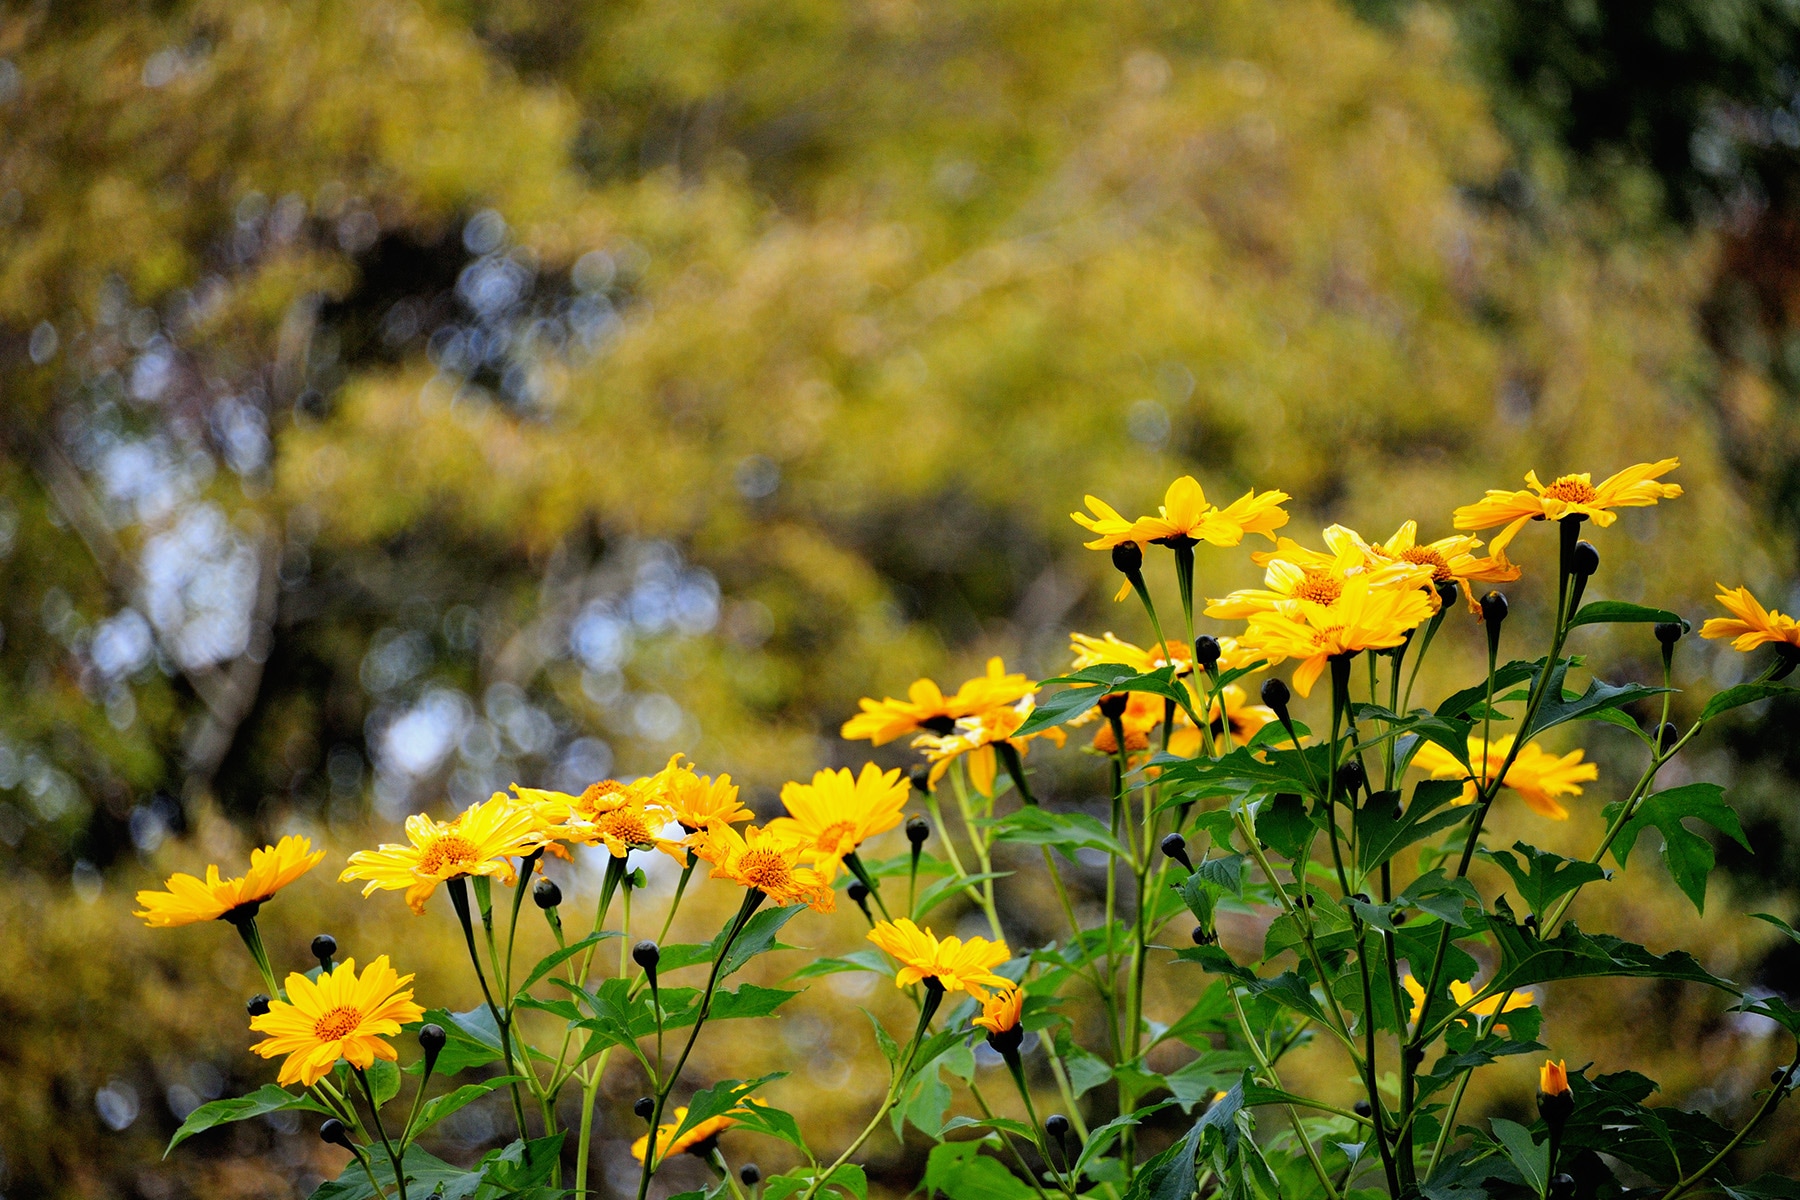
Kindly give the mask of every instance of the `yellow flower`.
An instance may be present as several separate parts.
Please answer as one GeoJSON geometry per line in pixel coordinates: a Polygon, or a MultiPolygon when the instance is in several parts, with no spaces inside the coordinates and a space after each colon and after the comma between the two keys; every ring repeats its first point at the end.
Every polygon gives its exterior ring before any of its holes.
{"type": "MultiPolygon", "coordinates": [[[[1491,1017],[1497,1014],[1531,1007],[1536,1001],[1532,993],[1514,993],[1506,999],[1505,1006],[1501,1008],[1502,996],[1492,996],[1468,1008],[1468,1014],[1478,1017],[1491,1017]]],[[[1476,995],[1476,990],[1469,984],[1459,980],[1450,980],[1449,990],[1452,1001],[1459,1008],[1468,1003],[1476,995]]],[[[1402,983],[1413,1004],[1415,1016],[1425,1001],[1425,990],[1410,972],[1403,976],[1402,983]]],[[[1495,1025],[1506,1025],[1503,1020],[1495,1025]]]]}
{"type": "Polygon", "coordinates": [[[1142,675],[1174,663],[1178,676],[1192,669],[1192,649],[1186,645],[1165,643],[1144,649],[1118,638],[1109,631],[1099,638],[1077,632],[1071,633],[1072,670],[1078,671],[1098,664],[1117,664],[1129,666],[1142,675]]]}
{"type": "Polygon", "coordinates": [[[821,914],[834,911],[835,894],[827,880],[814,869],[799,865],[805,850],[804,844],[792,837],[752,825],[741,834],[729,825],[716,825],[689,838],[697,856],[712,865],[711,878],[732,880],[748,889],[759,890],[780,907],[802,902],[821,914]]]}
{"type": "Polygon", "coordinates": [[[1203,541],[1218,546],[1237,546],[1246,533],[1259,533],[1273,540],[1273,530],[1286,524],[1289,515],[1279,506],[1290,497],[1277,489],[1258,494],[1253,489],[1224,509],[1208,503],[1200,484],[1191,476],[1182,476],[1169,485],[1156,517],[1145,516],[1129,522],[1103,501],[1090,495],[1083,499],[1094,516],[1072,512],[1071,518],[1098,537],[1084,545],[1092,549],[1109,549],[1125,541],[1166,544],[1203,541]]]}
{"type": "Polygon", "coordinates": [[[1355,531],[1336,524],[1321,533],[1331,553],[1314,551],[1286,537],[1279,539],[1275,550],[1252,554],[1252,560],[1265,567],[1265,588],[1240,590],[1208,602],[1205,615],[1223,619],[1243,619],[1265,611],[1295,615],[1304,603],[1327,607],[1338,604],[1351,578],[1364,578],[1371,587],[1410,590],[1431,585],[1432,568],[1392,558],[1372,558],[1366,543],[1355,531]]]}
{"type": "Polygon", "coordinates": [[[1025,737],[1012,736],[1035,708],[1033,697],[1027,696],[1013,705],[996,708],[957,721],[949,735],[922,734],[912,742],[915,749],[921,749],[932,766],[928,780],[935,786],[955,758],[968,753],[971,782],[985,795],[991,795],[997,775],[994,745],[1005,741],[1022,755],[1028,752],[1030,742],[1037,737],[1045,737],[1061,747],[1067,735],[1056,725],[1025,737]]]}
{"type": "Polygon", "coordinates": [[[405,890],[405,899],[414,912],[422,915],[426,901],[441,883],[454,878],[476,875],[496,876],[509,884],[516,876],[508,857],[525,857],[545,845],[539,815],[530,807],[518,804],[502,792],[474,805],[446,824],[421,813],[408,818],[404,828],[410,844],[384,844],[374,851],[360,851],[352,855],[339,881],[366,880],[365,897],[377,890],[405,890]]]}
{"type": "MultiPolygon", "coordinates": [[[[656,1161],[658,1166],[672,1155],[697,1149],[724,1130],[740,1124],[739,1117],[747,1111],[742,1105],[729,1112],[702,1120],[677,1138],[676,1134],[689,1111],[687,1106],[676,1107],[672,1122],[657,1127],[657,1148],[656,1161]]],[[[638,1138],[631,1147],[631,1154],[642,1164],[648,1150],[649,1137],[647,1133],[638,1138]]]]}
{"type": "MultiPolygon", "coordinates": [[[[1570,814],[1554,797],[1582,794],[1581,783],[1597,780],[1597,765],[1583,760],[1584,752],[1578,749],[1559,757],[1544,751],[1534,741],[1520,750],[1501,784],[1516,791],[1532,810],[1551,819],[1566,820],[1570,814]]],[[[1419,746],[1412,763],[1428,771],[1434,779],[1466,778],[1461,804],[1474,802],[1478,778],[1481,785],[1490,782],[1512,748],[1516,736],[1508,735],[1486,744],[1478,735],[1468,738],[1469,758],[1480,774],[1476,778],[1446,749],[1428,741],[1419,746]]]]}
{"type": "Polygon", "coordinates": [[[1745,587],[1728,590],[1721,584],[1714,584],[1720,590],[1716,598],[1735,618],[1709,618],[1701,628],[1701,637],[1708,639],[1733,638],[1733,650],[1747,652],[1765,644],[1778,644],[1800,649],[1800,622],[1776,610],[1765,609],[1745,587]]]}
{"type": "Polygon", "coordinates": [[[1459,585],[1472,612],[1481,611],[1472,586],[1472,582],[1507,582],[1518,579],[1522,570],[1506,558],[1503,546],[1499,546],[1488,556],[1477,556],[1473,552],[1482,542],[1471,535],[1452,535],[1423,545],[1417,542],[1417,522],[1408,520],[1385,542],[1368,545],[1365,549],[1371,561],[1403,562],[1412,565],[1432,568],[1431,583],[1441,583],[1453,580],[1459,585]]]}
{"type": "Polygon", "coordinates": [[[1565,1062],[1566,1060],[1547,1061],[1540,1069],[1540,1092],[1547,1096],[1554,1096],[1570,1092],[1565,1062]]]}
{"type": "Polygon", "coordinates": [[[982,1013],[972,1018],[972,1024],[996,1035],[1004,1033],[1018,1026],[1026,993],[1023,988],[1014,986],[1002,989],[982,1001],[982,1013]]]}
{"type": "Polygon", "coordinates": [[[1037,685],[1022,674],[1008,674],[1000,657],[989,658],[985,674],[964,682],[954,695],[946,698],[934,681],[920,678],[910,686],[907,700],[862,698],[858,703],[863,711],[848,720],[840,731],[845,740],[867,739],[878,746],[910,733],[927,732],[943,735],[953,732],[956,721],[994,707],[1011,704],[1034,691],[1037,685]]]}
{"type": "Polygon", "coordinates": [[[244,876],[221,880],[218,866],[209,864],[205,880],[181,872],[170,876],[165,883],[166,891],[138,891],[136,899],[143,909],[134,913],[152,927],[171,927],[220,918],[244,906],[259,905],[318,864],[325,851],[312,852],[308,838],[290,835],[279,840],[277,844],[252,851],[250,868],[244,876]]]}
{"type": "Polygon", "coordinates": [[[835,878],[845,858],[869,838],[893,828],[900,823],[902,810],[912,786],[897,767],[884,773],[873,763],[867,763],[857,777],[847,769],[816,771],[811,783],[788,782],[782,789],[781,800],[789,815],[769,821],[768,832],[800,842],[804,846],[803,857],[828,884],[835,878]]]}
{"type": "MultiPolygon", "coordinates": [[[[589,786],[579,796],[513,786],[520,799],[536,817],[539,833],[551,841],[605,847],[614,858],[624,858],[635,850],[659,850],[685,867],[689,860],[681,842],[663,837],[660,831],[676,817],[659,799],[668,794],[666,772],[624,784],[608,779],[589,786]]],[[[735,801],[736,789],[723,781],[735,801]]]]}
{"type": "Polygon", "coordinates": [[[700,775],[689,765],[681,765],[679,752],[671,758],[664,770],[649,780],[649,790],[656,798],[661,809],[691,834],[719,823],[728,825],[753,819],[754,813],[739,801],[739,790],[727,773],[715,778],[700,775]]]}
{"type": "Polygon", "coordinates": [[[896,976],[896,986],[904,988],[928,978],[936,978],[946,992],[966,991],[980,1001],[987,1001],[990,989],[1012,989],[1015,985],[992,970],[1010,959],[1010,951],[1003,941],[993,942],[976,935],[965,941],[953,935],[940,940],[929,930],[919,928],[912,920],[903,918],[897,922],[879,921],[866,937],[901,964],[896,976]]]}
{"type": "Polygon", "coordinates": [[[1294,689],[1306,697],[1331,656],[1400,645],[1409,631],[1433,615],[1438,605],[1434,593],[1415,587],[1374,587],[1367,576],[1347,578],[1339,599],[1329,607],[1313,603],[1298,605],[1294,614],[1278,611],[1259,612],[1252,615],[1241,645],[1276,664],[1288,658],[1304,659],[1293,675],[1294,689]]]}
{"type": "Polygon", "coordinates": [[[1650,506],[1683,494],[1680,485],[1655,482],[1659,477],[1680,466],[1678,458],[1667,458],[1654,463],[1643,463],[1624,469],[1594,486],[1589,473],[1562,475],[1546,486],[1540,483],[1534,471],[1525,476],[1529,490],[1490,489],[1481,501],[1455,509],[1454,528],[1461,530],[1481,530],[1505,524],[1506,530],[1494,539],[1489,551],[1498,557],[1525,523],[1534,519],[1555,520],[1574,515],[1587,517],[1600,527],[1610,526],[1618,517],[1613,508],[1650,506]]]}
{"type": "MultiPolygon", "coordinates": [[[[1150,745],[1149,734],[1164,718],[1165,702],[1162,698],[1148,693],[1130,692],[1126,694],[1126,707],[1119,720],[1125,734],[1127,753],[1146,751],[1150,745]]],[[[1109,720],[1103,722],[1095,733],[1092,744],[1095,750],[1108,755],[1117,753],[1118,747],[1112,724],[1109,720]]],[[[1092,719],[1099,715],[1096,707],[1083,715],[1084,719],[1092,719]]]]}
{"type": "Polygon", "coordinates": [[[309,1088],[332,1070],[339,1058],[365,1070],[378,1058],[396,1061],[396,1051],[384,1038],[399,1035],[403,1024],[421,1019],[425,1011],[412,1000],[413,990],[404,987],[414,976],[397,976],[385,955],[376,958],[358,978],[353,959],[346,959],[315,982],[300,973],[290,973],[285,984],[288,1000],[270,1000],[269,1010],[251,1021],[250,1029],[270,1036],[250,1048],[265,1059],[286,1055],[277,1080],[284,1087],[295,1082],[309,1088]]]}

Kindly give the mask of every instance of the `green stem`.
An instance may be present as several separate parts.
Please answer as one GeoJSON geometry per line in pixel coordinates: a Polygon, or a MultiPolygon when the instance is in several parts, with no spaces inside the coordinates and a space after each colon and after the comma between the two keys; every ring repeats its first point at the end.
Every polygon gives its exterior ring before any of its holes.
{"type": "Polygon", "coordinates": [[[406,1200],[405,1174],[401,1157],[396,1151],[386,1132],[371,1086],[363,1069],[352,1065],[352,1072],[357,1079],[367,1101],[376,1130],[393,1166],[397,1188],[398,1200],[406,1200]]]}
{"type": "MultiPolygon", "coordinates": [[[[509,1028],[510,1013],[504,1015],[495,1001],[482,968],[473,930],[466,879],[458,875],[445,884],[465,936],[466,945],[488,1008],[496,1023],[508,1075],[517,1075],[509,1028]]],[[[523,1103],[517,1082],[513,1082],[509,1087],[520,1139],[528,1137],[523,1103]]]]}
{"type": "MultiPolygon", "coordinates": [[[[1782,1085],[1771,1086],[1769,1093],[1751,1118],[1714,1157],[1697,1170],[1679,1181],[1663,1194],[1661,1200],[1674,1200],[1703,1182],[1747,1137],[1773,1110],[1787,1092],[1786,1081],[1782,1085]]],[[[1786,1068],[1786,1074],[1790,1079],[1800,1068],[1800,1042],[1797,1043],[1795,1060],[1786,1068]]]]}

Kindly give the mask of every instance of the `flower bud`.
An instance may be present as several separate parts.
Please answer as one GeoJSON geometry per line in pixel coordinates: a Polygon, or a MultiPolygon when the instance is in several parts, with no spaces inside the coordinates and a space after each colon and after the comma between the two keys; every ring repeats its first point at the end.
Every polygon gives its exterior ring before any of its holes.
{"type": "Polygon", "coordinates": [[[636,943],[631,952],[632,959],[648,974],[653,977],[660,958],[660,949],[654,940],[645,939],[636,943]]]}
{"type": "Polygon", "coordinates": [[[434,1023],[422,1026],[418,1032],[417,1037],[424,1054],[425,1071],[428,1075],[433,1069],[440,1054],[447,1042],[446,1031],[440,1026],[434,1023]]]}
{"type": "Polygon", "coordinates": [[[548,878],[542,878],[533,887],[533,900],[540,909],[548,910],[558,907],[562,901],[562,894],[558,885],[552,880],[548,878]]]}
{"type": "Polygon", "coordinates": [[[1372,1107],[1367,1100],[1357,1100],[1354,1104],[1353,1109],[1356,1114],[1361,1117],[1367,1118],[1371,1116],[1373,1111],[1372,1107]]]}
{"type": "Polygon", "coordinates": [[[868,905],[868,899],[870,895],[870,889],[859,880],[850,883],[847,887],[846,892],[849,897],[861,910],[867,919],[874,921],[868,905]]]}
{"type": "Polygon", "coordinates": [[[1570,562],[1570,573],[1581,578],[1586,578],[1596,573],[1600,564],[1600,558],[1596,547],[1590,542],[1583,540],[1577,542],[1570,562]]]}
{"type": "Polygon", "coordinates": [[[636,1116],[645,1121],[651,1120],[655,1114],[656,1103],[652,1096],[642,1096],[636,1100],[633,1106],[633,1111],[636,1116]]]}
{"type": "Polygon", "coordinates": [[[1679,622],[1660,622],[1655,625],[1653,631],[1657,641],[1665,647],[1671,647],[1683,636],[1684,630],[1679,622]]]}
{"type": "Polygon", "coordinates": [[[1540,1070],[1540,1086],[1537,1098],[1539,1112],[1554,1137],[1560,1136],[1561,1129],[1575,1108],[1575,1100],[1568,1081],[1565,1063],[1560,1060],[1547,1060],[1540,1070]]]}
{"type": "Polygon", "coordinates": [[[915,848],[920,847],[930,836],[930,824],[923,816],[914,816],[907,821],[905,827],[905,833],[908,840],[915,848]]]}
{"type": "Polygon", "coordinates": [[[1260,692],[1262,703],[1274,711],[1278,719],[1285,725],[1289,723],[1288,706],[1291,696],[1288,686],[1278,678],[1271,677],[1262,684],[1260,692]]]}
{"type": "Polygon", "coordinates": [[[1123,716],[1128,706],[1129,698],[1127,694],[1120,692],[1113,692],[1101,697],[1098,703],[1098,707],[1103,717],[1109,720],[1116,720],[1123,716]]]}
{"type": "Polygon", "coordinates": [[[1196,945],[1210,945],[1217,941],[1217,935],[1204,925],[1196,925],[1191,934],[1192,939],[1196,945]]]}
{"type": "Polygon", "coordinates": [[[1021,1025],[1015,1023],[1009,1027],[998,1032],[989,1034],[986,1039],[987,1045],[1011,1065],[1016,1062],[1025,1031],[1021,1025]]]}
{"type": "Polygon", "coordinates": [[[329,1118],[320,1125],[319,1136],[322,1141],[328,1144],[333,1144],[354,1151],[354,1145],[344,1124],[336,1118],[329,1118]]]}
{"type": "Polygon", "coordinates": [[[1674,723],[1666,722],[1660,728],[1658,734],[1658,745],[1659,753],[1666,754],[1680,739],[1680,731],[1674,723]]]}
{"type": "MultiPolygon", "coordinates": [[[[1434,586],[1440,605],[1444,609],[1448,609],[1457,602],[1459,586],[1454,578],[1435,582],[1434,586]]],[[[1396,649],[1394,653],[1398,654],[1404,651],[1404,642],[1402,647],[1396,649]]]]}
{"type": "Polygon", "coordinates": [[[1053,1113],[1045,1118],[1044,1124],[1045,1132],[1060,1142],[1066,1139],[1071,1129],[1071,1124],[1067,1117],[1059,1113],[1053,1113]]]}
{"type": "Polygon", "coordinates": [[[740,1179],[745,1186],[754,1186],[761,1181],[761,1175],[759,1167],[754,1162],[744,1164],[740,1169],[739,1174],[740,1179]]]}
{"type": "Polygon", "coordinates": [[[1164,855],[1177,861],[1191,873],[1194,869],[1187,852],[1185,838],[1178,832],[1171,832],[1162,839],[1160,845],[1161,850],[1164,855]]]}
{"type": "Polygon", "coordinates": [[[1491,590],[1480,598],[1480,608],[1483,621],[1496,631],[1508,614],[1509,605],[1505,595],[1497,590],[1491,590]]]}
{"type": "Polygon", "coordinates": [[[1134,581],[1141,575],[1143,560],[1143,550],[1136,542],[1126,541],[1113,546],[1111,553],[1113,564],[1118,571],[1134,581]]]}
{"type": "Polygon", "coordinates": [[[927,766],[921,765],[913,768],[909,773],[909,780],[913,788],[923,793],[929,794],[932,790],[930,782],[930,772],[927,766]]]}
{"type": "Polygon", "coordinates": [[[338,948],[335,938],[328,934],[320,934],[311,941],[311,952],[319,962],[322,970],[329,972],[332,968],[332,962],[338,948]]]}
{"type": "Polygon", "coordinates": [[[1365,785],[1366,779],[1364,768],[1359,760],[1352,758],[1344,763],[1336,773],[1337,788],[1352,800],[1365,785]]]}
{"type": "Polygon", "coordinates": [[[1194,660],[1201,669],[1210,672],[1214,670],[1223,652],[1217,639],[1209,635],[1203,635],[1196,638],[1194,644],[1194,660]]]}
{"type": "Polygon", "coordinates": [[[1572,1175],[1566,1172],[1560,1172],[1551,1178],[1548,1194],[1549,1200],[1574,1200],[1576,1185],[1576,1180],[1572,1175]]]}
{"type": "Polygon", "coordinates": [[[265,994],[259,993],[249,998],[246,1004],[246,1010],[251,1017],[258,1017],[270,1012],[270,997],[265,994]]]}

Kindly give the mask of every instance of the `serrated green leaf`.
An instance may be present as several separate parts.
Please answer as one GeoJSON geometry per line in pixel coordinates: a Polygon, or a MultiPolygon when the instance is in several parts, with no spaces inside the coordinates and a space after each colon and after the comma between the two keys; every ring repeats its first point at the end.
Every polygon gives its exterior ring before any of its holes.
{"type": "Polygon", "coordinates": [[[400,1071],[396,1063],[378,1057],[364,1072],[377,1107],[384,1105],[398,1094],[401,1084],[400,1071]]]}
{"type": "Polygon", "coordinates": [[[1600,712],[1666,693],[1675,689],[1660,687],[1649,687],[1635,683],[1612,685],[1593,679],[1585,692],[1571,699],[1564,693],[1563,683],[1567,669],[1566,665],[1561,665],[1553,671],[1547,686],[1547,694],[1540,703],[1530,725],[1520,736],[1524,738],[1532,738],[1555,726],[1572,721],[1592,718],[1600,712]]]}
{"type": "Polygon", "coordinates": [[[1735,840],[1746,850],[1751,849],[1735,812],[1724,800],[1721,786],[1709,783],[1693,783],[1658,792],[1644,800],[1619,832],[1612,846],[1613,857],[1624,867],[1641,831],[1654,826],[1663,836],[1662,858],[1671,876],[1698,911],[1703,913],[1707,880],[1717,858],[1711,842],[1685,827],[1685,819],[1700,819],[1735,840]]]}
{"type": "Polygon", "coordinates": [[[1549,1144],[1539,1144],[1534,1141],[1529,1130],[1515,1122],[1501,1118],[1492,1118],[1489,1123],[1495,1138],[1534,1194],[1543,1195],[1547,1184],[1549,1160],[1549,1144]]]}
{"type": "Polygon", "coordinates": [[[1466,821],[1473,814],[1474,806],[1454,804],[1463,795],[1463,782],[1456,780],[1425,780],[1415,786],[1411,802],[1396,815],[1394,807],[1375,803],[1373,797],[1355,812],[1354,822],[1357,834],[1358,863],[1364,871],[1371,871],[1406,847],[1466,821]]]}
{"type": "Polygon", "coordinates": [[[1565,923],[1554,938],[1542,939],[1513,923],[1504,913],[1497,911],[1488,917],[1488,929],[1502,955],[1500,967],[1484,991],[1494,995],[1560,979],[1607,977],[1668,979],[1705,984],[1735,994],[1741,990],[1734,984],[1705,970],[1693,956],[1680,950],[1658,956],[1644,947],[1607,935],[1587,935],[1573,922],[1565,923]]]}
{"type": "Polygon", "coordinates": [[[1501,866],[1512,879],[1519,894],[1533,913],[1541,918],[1556,899],[1586,884],[1606,877],[1606,871],[1597,864],[1567,859],[1555,854],[1540,850],[1521,841],[1512,848],[1523,856],[1523,862],[1508,850],[1477,852],[1501,866]]]}

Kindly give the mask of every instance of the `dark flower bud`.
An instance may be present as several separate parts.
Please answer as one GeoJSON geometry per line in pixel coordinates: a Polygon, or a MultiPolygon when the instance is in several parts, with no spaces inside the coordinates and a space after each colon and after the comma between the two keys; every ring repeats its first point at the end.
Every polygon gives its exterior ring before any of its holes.
{"type": "Polygon", "coordinates": [[[1353,900],[1366,905],[1370,903],[1370,897],[1365,893],[1358,892],[1351,895],[1349,899],[1353,900]]]}
{"type": "Polygon", "coordinates": [[[743,1184],[747,1186],[754,1186],[759,1183],[762,1177],[758,1166],[754,1163],[746,1163],[740,1168],[739,1175],[743,1184]]]}
{"type": "Polygon", "coordinates": [[[1521,928],[1530,936],[1536,936],[1539,928],[1539,922],[1536,915],[1532,914],[1527,916],[1521,924],[1521,928]]]}
{"type": "Polygon", "coordinates": [[[1066,1139],[1071,1129],[1071,1124],[1067,1117],[1059,1113],[1051,1113],[1045,1120],[1044,1124],[1045,1132],[1060,1142],[1066,1139]]]}
{"type": "Polygon", "coordinates": [[[1192,940],[1198,945],[1210,945],[1217,941],[1217,935],[1204,925],[1196,925],[1191,934],[1192,940]]]}
{"type": "Polygon", "coordinates": [[[874,921],[868,905],[870,890],[867,885],[858,880],[850,883],[846,890],[848,896],[859,908],[869,920],[874,921]]]}
{"type": "Polygon", "coordinates": [[[1771,1084],[1776,1087],[1785,1087],[1789,1081],[1789,1068],[1777,1068],[1771,1073],[1770,1080],[1771,1084]]]}
{"type": "Polygon", "coordinates": [[[1600,562],[1598,551],[1592,543],[1583,540],[1577,542],[1570,560],[1570,574],[1585,578],[1597,572],[1600,562]]]}
{"type": "Polygon", "coordinates": [[[437,1024],[426,1024],[420,1028],[417,1037],[424,1054],[425,1069],[428,1074],[434,1067],[439,1055],[448,1041],[445,1030],[437,1024]]]}
{"type": "Polygon", "coordinates": [[[1101,697],[1097,704],[1102,715],[1109,720],[1119,719],[1125,712],[1129,702],[1129,697],[1124,693],[1113,692],[1101,697]]]}
{"type": "Polygon", "coordinates": [[[1681,733],[1674,723],[1664,723],[1658,731],[1658,747],[1660,753],[1667,753],[1680,739],[1681,733]]]}
{"type": "Polygon", "coordinates": [[[633,1106],[633,1112],[639,1118],[646,1121],[651,1120],[655,1113],[656,1104],[654,1098],[649,1096],[642,1096],[636,1100],[633,1106]]]}
{"type": "Polygon", "coordinates": [[[1336,773],[1336,782],[1339,789],[1352,799],[1364,787],[1366,780],[1364,769],[1360,761],[1353,758],[1343,764],[1336,773]]]}
{"type": "Polygon", "coordinates": [[[1551,1178],[1548,1194],[1550,1200],[1574,1200],[1576,1185],[1576,1180],[1570,1173],[1560,1172],[1551,1178]]]}
{"type": "Polygon", "coordinates": [[[265,994],[259,993],[249,998],[246,1004],[246,1010],[251,1017],[257,1017],[270,1012],[270,997],[265,994]]]}
{"type": "Polygon", "coordinates": [[[905,827],[905,833],[908,840],[915,848],[920,847],[929,837],[931,832],[929,823],[923,816],[914,816],[907,821],[905,827]]]}
{"type": "Polygon", "coordinates": [[[1171,832],[1162,839],[1160,847],[1164,855],[1178,862],[1189,871],[1193,872],[1194,868],[1188,855],[1184,837],[1179,832],[1171,832]]]}
{"type": "Polygon", "coordinates": [[[1407,913],[1403,910],[1394,912],[1390,919],[1392,924],[1397,926],[1405,924],[1407,920],[1407,913]]]}
{"type": "Polygon", "coordinates": [[[1566,1069],[1561,1061],[1547,1061],[1540,1070],[1540,1086],[1536,1097],[1539,1113],[1554,1137],[1559,1137],[1562,1128],[1574,1110],[1575,1098],[1568,1082],[1566,1069]]]}
{"type": "Polygon", "coordinates": [[[311,952],[319,962],[322,970],[328,971],[332,970],[332,962],[338,948],[335,938],[328,934],[320,934],[311,941],[311,952]]]}
{"type": "Polygon", "coordinates": [[[542,878],[533,887],[533,900],[540,909],[548,910],[559,906],[562,901],[562,894],[558,885],[552,880],[548,878],[542,878]]]}
{"type": "Polygon", "coordinates": [[[1221,648],[1217,639],[1209,635],[1202,635],[1194,640],[1194,660],[1201,669],[1211,672],[1216,666],[1221,656],[1221,648]]]}
{"type": "MultiPolygon", "coordinates": [[[[1455,579],[1447,579],[1435,582],[1434,586],[1440,605],[1447,609],[1456,603],[1460,589],[1455,579]]],[[[1404,649],[1404,644],[1393,652],[1397,655],[1402,653],[1404,649]]]]}
{"type": "Polygon", "coordinates": [[[1278,678],[1271,677],[1262,684],[1260,692],[1262,703],[1274,711],[1284,725],[1288,723],[1288,706],[1291,696],[1288,686],[1278,678]]]}
{"type": "Polygon", "coordinates": [[[1504,594],[1494,589],[1481,597],[1480,606],[1483,621],[1496,629],[1508,614],[1508,602],[1504,594]]]}
{"type": "Polygon", "coordinates": [[[908,775],[909,781],[913,788],[923,793],[929,794],[932,790],[930,783],[930,771],[928,766],[920,765],[911,769],[908,775]]]}
{"type": "Polygon", "coordinates": [[[1010,1065],[1016,1063],[1025,1031],[1021,1025],[1015,1024],[999,1032],[989,1034],[986,1039],[987,1044],[1010,1065]]]}
{"type": "Polygon", "coordinates": [[[1361,1117],[1367,1118],[1371,1116],[1373,1111],[1372,1107],[1367,1100],[1357,1100],[1353,1107],[1354,1112],[1361,1117]]]}
{"type": "Polygon", "coordinates": [[[633,961],[639,965],[646,973],[653,975],[660,960],[660,951],[658,945],[653,940],[645,939],[636,943],[631,952],[633,961]]]}
{"type": "Polygon", "coordinates": [[[1653,631],[1657,641],[1666,647],[1672,646],[1683,636],[1684,631],[1680,623],[1674,622],[1660,622],[1655,625],[1653,631]]]}
{"type": "Polygon", "coordinates": [[[1143,559],[1143,550],[1136,542],[1126,541],[1114,546],[1111,551],[1112,561],[1116,569],[1129,578],[1134,579],[1141,574],[1143,559]]]}
{"type": "Polygon", "coordinates": [[[319,1136],[322,1141],[328,1144],[333,1144],[354,1151],[354,1145],[344,1124],[336,1118],[329,1118],[320,1125],[319,1136]]]}
{"type": "Polygon", "coordinates": [[[1302,899],[1304,907],[1311,908],[1315,906],[1317,899],[1316,894],[1309,891],[1303,894],[1302,899]]]}

